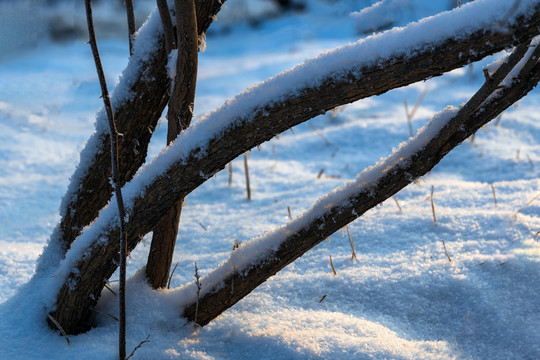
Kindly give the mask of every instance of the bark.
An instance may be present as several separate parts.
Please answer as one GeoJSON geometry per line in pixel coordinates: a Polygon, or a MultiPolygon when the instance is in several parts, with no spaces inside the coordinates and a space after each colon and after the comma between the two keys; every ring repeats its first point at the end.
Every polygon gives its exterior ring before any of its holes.
{"type": "Polygon", "coordinates": [[[361,187],[357,193],[348,198],[346,202],[334,205],[322,216],[315,219],[303,229],[286,238],[275,252],[263,258],[253,260],[252,266],[234,272],[225,278],[217,288],[208,291],[194,302],[185,307],[183,317],[203,327],[244,297],[265,281],[331,235],[410,184],[417,178],[426,174],[450,151],[507,108],[523,97],[536,86],[540,78],[540,64],[536,64],[538,56],[534,58],[535,69],[523,69],[519,80],[514,83],[512,88],[505,88],[502,95],[479,108],[480,104],[485,101],[502,79],[520,59],[524,52],[519,53],[523,48],[516,51],[515,62],[507,69],[501,68],[499,74],[504,76],[488,81],[480,90],[436,136],[423,148],[413,155],[407,165],[397,163],[386,171],[384,176],[377,180],[375,184],[367,184],[361,187]]]}
{"type": "Polygon", "coordinates": [[[131,56],[133,53],[133,37],[136,31],[136,26],[135,17],[134,13],[133,0],[125,0],[126,9],[126,13],[128,26],[129,46],[130,54],[131,56]]]}
{"type": "MultiPolygon", "coordinates": [[[[128,251],[132,250],[144,235],[153,229],[161,217],[176,203],[218,171],[224,168],[226,164],[249,149],[298,124],[338,106],[438,75],[482,58],[515,44],[528,41],[539,32],[540,18],[540,4],[525,18],[517,19],[513,28],[491,32],[479,31],[459,40],[450,39],[439,44],[423,47],[407,58],[401,56],[388,60],[374,61],[376,65],[358,66],[350,69],[347,75],[338,79],[328,78],[319,87],[301,89],[285,100],[271,105],[262,104],[258,110],[246,115],[212,138],[204,149],[196,149],[175,163],[149,186],[144,197],[134,199],[130,214],[128,241],[128,251]]],[[[106,280],[116,269],[114,254],[119,250],[113,241],[105,244],[96,242],[67,278],[57,297],[57,307],[52,314],[68,333],[76,333],[88,329],[90,309],[97,301],[106,280]]],[[[118,230],[113,228],[102,235],[106,238],[116,238],[118,230]]]]}
{"type": "MultiPolygon", "coordinates": [[[[157,123],[168,101],[168,90],[170,83],[165,67],[167,63],[167,56],[165,48],[163,32],[156,37],[155,41],[159,43],[159,50],[143,63],[137,75],[137,79],[130,87],[130,91],[138,95],[120,104],[113,104],[115,108],[114,114],[117,124],[118,131],[122,134],[119,144],[119,157],[122,161],[119,171],[119,179],[122,185],[131,179],[145,160],[150,139],[157,123]]],[[[96,151],[94,158],[86,160],[90,163],[84,171],[84,175],[79,168],[72,178],[71,188],[76,189],[75,193],[69,194],[62,207],[62,218],[59,226],[61,235],[60,241],[64,251],[68,250],[71,244],[80,233],[82,229],[96,218],[100,209],[106,205],[112,194],[112,188],[108,180],[111,173],[111,166],[108,152],[96,151]]],[[[225,1],[214,0],[208,1],[196,0],[198,5],[197,20],[198,35],[202,36],[209,26],[225,1]]],[[[95,143],[86,146],[95,146],[99,149],[106,149],[109,141],[109,134],[104,134],[99,137],[97,147],[95,143]]],[[[138,61],[133,58],[129,61],[138,61]]]]}
{"type": "MultiPolygon", "coordinates": [[[[173,84],[173,89],[169,104],[167,117],[168,121],[167,146],[175,139],[181,131],[189,126],[193,115],[197,75],[198,57],[198,36],[194,0],[175,0],[177,25],[178,53],[175,78],[173,84]]],[[[146,268],[146,276],[149,282],[154,289],[166,287],[177,237],[183,199],[181,199],[163,216],[154,230],[146,268]]]]}

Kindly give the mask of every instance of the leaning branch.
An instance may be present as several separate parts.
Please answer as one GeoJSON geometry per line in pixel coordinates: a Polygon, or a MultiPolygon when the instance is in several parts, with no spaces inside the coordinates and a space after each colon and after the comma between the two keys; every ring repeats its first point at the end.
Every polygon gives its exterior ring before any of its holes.
{"type": "MultiPolygon", "coordinates": [[[[494,96],[495,88],[524,55],[518,49],[509,59],[497,72],[494,77],[500,81],[494,84],[489,80],[467,104],[459,110],[447,110],[438,114],[426,128],[385,160],[360,174],[356,180],[334,191],[332,195],[322,199],[301,217],[284,227],[267,235],[255,243],[247,252],[253,254],[253,246],[259,253],[260,257],[250,258],[250,263],[240,266],[237,259],[242,259],[242,245],[214,274],[210,274],[200,281],[205,285],[202,296],[198,296],[185,306],[183,317],[202,326],[207,324],[252,291],[269,278],[341,228],[392,196],[411,183],[417,178],[426,174],[450,151],[488,122],[528,93],[540,80],[539,47],[511,85],[494,96]],[[438,131],[428,141],[422,140],[434,130],[438,131]],[[266,247],[260,246],[265,240],[270,244],[266,247]],[[490,94],[494,99],[486,101],[490,94]],[[487,88],[492,89],[489,93],[485,92],[487,88]],[[227,276],[219,275],[225,272],[227,276]]],[[[193,283],[178,291],[184,294],[188,293],[192,299],[194,294],[193,283]]],[[[248,243],[244,247],[252,245],[248,243]]]]}
{"type": "MultiPolygon", "coordinates": [[[[293,71],[271,79],[228,103],[206,119],[184,131],[162,156],[154,160],[126,189],[130,191],[128,249],[133,249],[144,235],[154,228],[161,217],[178,201],[183,198],[236,157],[289,128],[338,106],[444,73],[519,42],[526,42],[539,33],[540,19],[540,4],[534,3],[526,14],[516,19],[506,28],[497,27],[488,31],[489,24],[479,24],[483,29],[458,37],[452,36],[430,44],[422,43],[404,53],[399,53],[383,58],[374,58],[365,63],[355,63],[337,73],[319,74],[321,78],[317,84],[303,83],[291,90],[284,91],[265,102],[254,103],[248,108],[252,94],[279,92],[275,89],[284,77],[293,76],[325,59],[328,54],[293,71]],[[162,176],[147,178],[144,174],[156,171],[162,176]]],[[[68,255],[58,270],[71,269],[70,273],[58,293],[56,310],[52,314],[69,333],[81,331],[88,328],[89,309],[96,303],[106,280],[116,269],[113,255],[118,249],[115,243],[96,240],[115,238],[117,230],[107,217],[110,211],[105,208],[99,218],[79,237],[77,250],[68,255]]],[[[347,52],[349,47],[339,51],[347,52]]]]}
{"type": "MultiPolygon", "coordinates": [[[[113,109],[118,131],[123,134],[119,144],[119,157],[122,161],[119,171],[119,177],[122,185],[131,179],[145,160],[150,139],[169,98],[168,91],[171,82],[166,72],[167,56],[165,49],[163,29],[159,20],[155,13],[139,32],[138,37],[145,38],[141,45],[135,41],[133,54],[121,79],[112,95],[113,109]],[[146,44],[153,44],[155,48],[148,48],[146,44]]],[[[105,114],[101,111],[97,114],[96,130],[81,152],[81,161],[71,178],[71,182],[65,195],[60,208],[61,221],[51,238],[47,247],[38,262],[37,272],[45,271],[58,264],[82,229],[96,218],[100,209],[106,205],[110,198],[113,190],[107,178],[111,173],[111,166],[108,152],[109,134],[107,130],[105,114]]],[[[209,27],[225,0],[212,0],[208,1],[196,0],[198,5],[197,20],[198,35],[201,36],[209,27]]]]}

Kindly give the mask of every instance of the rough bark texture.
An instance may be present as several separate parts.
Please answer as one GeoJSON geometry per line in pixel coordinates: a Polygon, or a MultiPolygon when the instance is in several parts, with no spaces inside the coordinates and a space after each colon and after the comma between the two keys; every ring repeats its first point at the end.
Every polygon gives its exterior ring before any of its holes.
{"type": "MultiPolygon", "coordinates": [[[[422,149],[412,156],[407,165],[397,164],[387,170],[385,175],[374,184],[370,184],[348,199],[348,205],[336,204],[323,216],[312,221],[304,230],[294,233],[283,242],[276,252],[255,262],[252,267],[229,275],[218,289],[209,292],[184,309],[183,317],[203,327],[244,297],[265,281],[331,235],[410,184],[417,178],[426,174],[451,150],[477,131],[482,126],[487,123],[528,93],[540,80],[540,63],[530,73],[524,70],[524,76],[509,89],[505,89],[503,95],[477,110],[475,106],[471,115],[470,108],[463,107],[457,115],[422,149]]],[[[479,94],[485,99],[491,93],[479,94]]]]}
{"type": "MultiPolygon", "coordinates": [[[[167,117],[168,121],[167,146],[175,139],[181,131],[189,126],[193,117],[198,61],[198,37],[195,7],[193,0],[176,0],[175,3],[177,24],[178,54],[172,94],[170,98],[167,117]]],[[[163,216],[154,230],[146,267],[146,276],[151,286],[155,289],[166,287],[177,237],[183,199],[181,199],[163,216]]]]}
{"type": "MultiPolygon", "coordinates": [[[[153,54],[150,60],[141,67],[141,72],[137,80],[131,88],[132,92],[140,95],[122,104],[116,104],[114,116],[116,120],[118,131],[124,135],[119,141],[120,175],[120,182],[124,184],[131,179],[145,160],[150,139],[158,120],[167,104],[169,96],[168,91],[170,83],[165,67],[167,62],[163,33],[156,40],[160,45],[159,51],[153,54]]],[[[62,234],[62,242],[66,252],[84,227],[96,218],[100,209],[106,205],[112,194],[112,188],[108,180],[111,174],[111,166],[108,152],[103,151],[95,156],[84,178],[77,186],[78,190],[68,204],[66,213],[61,220],[60,227],[62,234]]],[[[198,9],[197,26],[199,35],[204,34],[225,1],[213,0],[209,1],[197,0],[198,9]]],[[[107,149],[110,140],[108,134],[99,139],[101,149],[107,149]]]]}
{"type": "MultiPolygon", "coordinates": [[[[449,71],[518,43],[526,42],[539,33],[540,17],[540,3],[530,17],[519,19],[513,29],[496,33],[480,31],[458,41],[451,39],[430,48],[425,47],[408,58],[401,57],[379,62],[375,65],[353,67],[346,77],[338,80],[329,77],[319,88],[306,88],[283,102],[264,107],[250,115],[252,120],[240,119],[232,126],[211,140],[206,148],[193,150],[187,158],[174,164],[165,174],[154,181],[143,198],[136,199],[130,213],[128,247],[130,251],[136,246],[142,236],[153,229],[161,217],[176,203],[239,155],[289,128],[331,109],[369,96],[381,94],[391,89],[407,85],[449,71]]],[[[69,276],[57,297],[57,308],[52,314],[68,333],[76,333],[88,329],[89,310],[97,301],[106,280],[117,268],[115,261],[118,247],[113,241],[106,245],[95,243],[69,276]],[[69,283],[76,284],[70,288],[69,283]]],[[[110,239],[117,237],[118,229],[112,229],[103,236],[110,239]]],[[[384,191],[390,195],[397,191],[398,185],[384,191]]],[[[335,231],[339,228],[327,230],[335,231]]]]}

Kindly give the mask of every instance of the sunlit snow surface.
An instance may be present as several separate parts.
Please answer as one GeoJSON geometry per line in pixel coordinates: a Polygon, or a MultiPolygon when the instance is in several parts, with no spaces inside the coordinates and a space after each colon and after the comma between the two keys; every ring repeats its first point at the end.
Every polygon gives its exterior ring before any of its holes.
{"type": "MultiPolygon", "coordinates": [[[[133,348],[150,334],[150,342],[137,351],[135,358],[146,359],[295,359],[311,358],[346,359],[540,359],[540,239],[533,236],[540,230],[539,199],[521,209],[540,192],[540,135],[538,90],[504,113],[497,126],[493,122],[445,158],[430,174],[396,195],[402,213],[392,198],[348,226],[355,240],[357,259],[352,261],[349,240],[339,232],[276,275],[196,335],[176,317],[181,310],[170,305],[167,294],[155,294],[145,287],[139,269],[145,264],[150,237],[131,254],[128,271],[133,276],[128,286],[128,347],[133,348]],[[429,198],[432,184],[437,222],[434,226],[429,198]],[[329,262],[330,253],[337,273],[334,277],[329,262]],[[444,254],[443,239],[452,262],[444,254]],[[491,183],[498,199],[495,207],[491,183]]],[[[96,111],[101,105],[90,50],[82,41],[66,44],[45,44],[0,62],[0,299],[0,359],[115,359],[117,323],[110,317],[95,313],[100,326],[86,334],[70,337],[72,346],[46,326],[38,294],[25,284],[32,276],[36,260],[58,220],[58,207],[85,141],[92,132],[96,111]]],[[[388,154],[409,136],[403,101],[412,109],[424,89],[428,91],[412,123],[415,130],[448,105],[460,106],[483,82],[480,64],[447,75],[346,106],[334,115],[323,115],[263,145],[260,153],[254,148],[249,159],[253,201],[246,200],[242,158],[233,162],[233,183],[229,188],[227,172],[220,173],[188,197],[173,263],[179,262],[171,287],[193,281],[194,261],[205,275],[228,257],[236,240],[243,242],[288,222],[287,206],[295,217],[310,207],[317,199],[388,154]]],[[[320,6],[303,15],[292,15],[270,21],[255,29],[245,25],[226,35],[208,36],[206,53],[201,52],[196,112],[203,115],[244,89],[323,51],[355,40],[356,20],[346,14],[357,9],[350,5],[320,6]]],[[[127,45],[123,40],[107,39],[98,43],[111,88],[127,63],[127,45]]],[[[97,310],[117,315],[116,298],[105,290],[97,310]]],[[[161,124],[150,147],[151,157],[157,154],[165,143],[166,123],[161,124]]]]}

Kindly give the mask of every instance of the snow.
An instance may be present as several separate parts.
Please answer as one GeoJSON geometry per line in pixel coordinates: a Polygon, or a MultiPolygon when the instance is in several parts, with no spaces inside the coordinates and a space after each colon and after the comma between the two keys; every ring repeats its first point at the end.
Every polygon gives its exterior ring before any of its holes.
{"type": "MultiPolygon", "coordinates": [[[[498,125],[490,124],[487,133],[482,131],[449,154],[429,175],[395,195],[404,212],[399,212],[392,198],[348,226],[355,237],[358,260],[352,260],[348,239],[337,233],[293,263],[196,334],[179,317],[178,299],[191,286],[153,293],[144,283],[141,268],[145,263],[150,241],[148,237],[131,254],[128,271],[128,352],[149,335],[151,341],[138,350],[134,358],[250,359],[356,358],[395,359],[532,359],[540,357],[539,324],[540,247],[534,233],[540,230],[539,199],[517,213],[539,193],[540,128],[538,124],[538,90],[504,113],[498,125]],[[432,184],[438,225],[433,225],[429,200],[432,184]],[[330,253],[337,273],[334,277],[328,262],[330,253]],[[491,184],[495,187],[497,202],[494,206],[491,184]],[[452,260],[447,260],[442,239],[452,260]]],[[[100,107],[99,91],[87,45],[80,43],[47,44],[0,62],[0,164],[3,170],[0,174],[0,303],[0,358],[43,359],[49,358],[112,359],[116,357],[117,322],[103,313],[117,314],[116,297],[104,289],[95,316],[99,326],[88,333],[70,337],[71,345],[46,326],[44,305],[54,300],[55,289],[61,278],[32,277],[36,260],[59,219],[57,207],[93,125],[95,110],[100,107]]],[[[233,162],[233,184],[229,187],[225,171],[212,178],[188,197],[174,259],[179,265],[172,279],[172,287],[194,282],[193,263],[197,261],[204,286],[210,286],[212,270],[229,259],[237,266],[262,248],[254,245],[283,231],[282,227],[299,226],[321,208],[312,206],[317,199],[349,180],[354,184],[376,178],[383,161],[356,179],[356,174],[392,152],[392,148],[409,139],[402,99],[414,104],[426,86],[429,90],[412,123],[416,130],[435,117],[428,129],[436,130],[454,110],[445,106],[462,104],[484,81],[480,65],[344,107],[338,114],[321,116],[263,145],[261,152],[253,151],[249,159],[253,200],[246,201],[241,158],[233,162]],[[243,245],[230,257],[235,239],[243,245]],[[294,221],[288,222],[287,205],[291,208],[294,221]]],[[[216,114],[202,116],[236,93],[322,51],[354,40],[355,18],[328,15],[347,6],[315,1],[305,14],[291,14],[263,23],[258,30],[245,26],[226,35],[209,35],[207,51],[201,55],[196,108],[201,130],[216,114]],[[293,24],[302,31],[290,37],[293,24]]],[[[126,64],[127,42],[111,39],[99,43],[108,79],[117,80],[126,64]]],[[[166,126],[160,126],[150,147],[151,155],[157,155],[165,142],[166,126]]],[[[76,259],[86,248],[80,241],[69,258],[76,259]]],[[[217,112],[224,111],[248,96],[244,94],[217,112]]],[[[236,108],[235,113],[242,111],[259,96],[236,108]]],[[[115,213],[112,207],[102,216],[111,220],[115,213]]],[[[466,6],[479,6],[486,1],[478,0],[466,6]]],[[[325,200],[335,200],[339,193],[334,193],[325,200]]],[[[356,10],[350,2],[348,12],[356,10]]]]}

